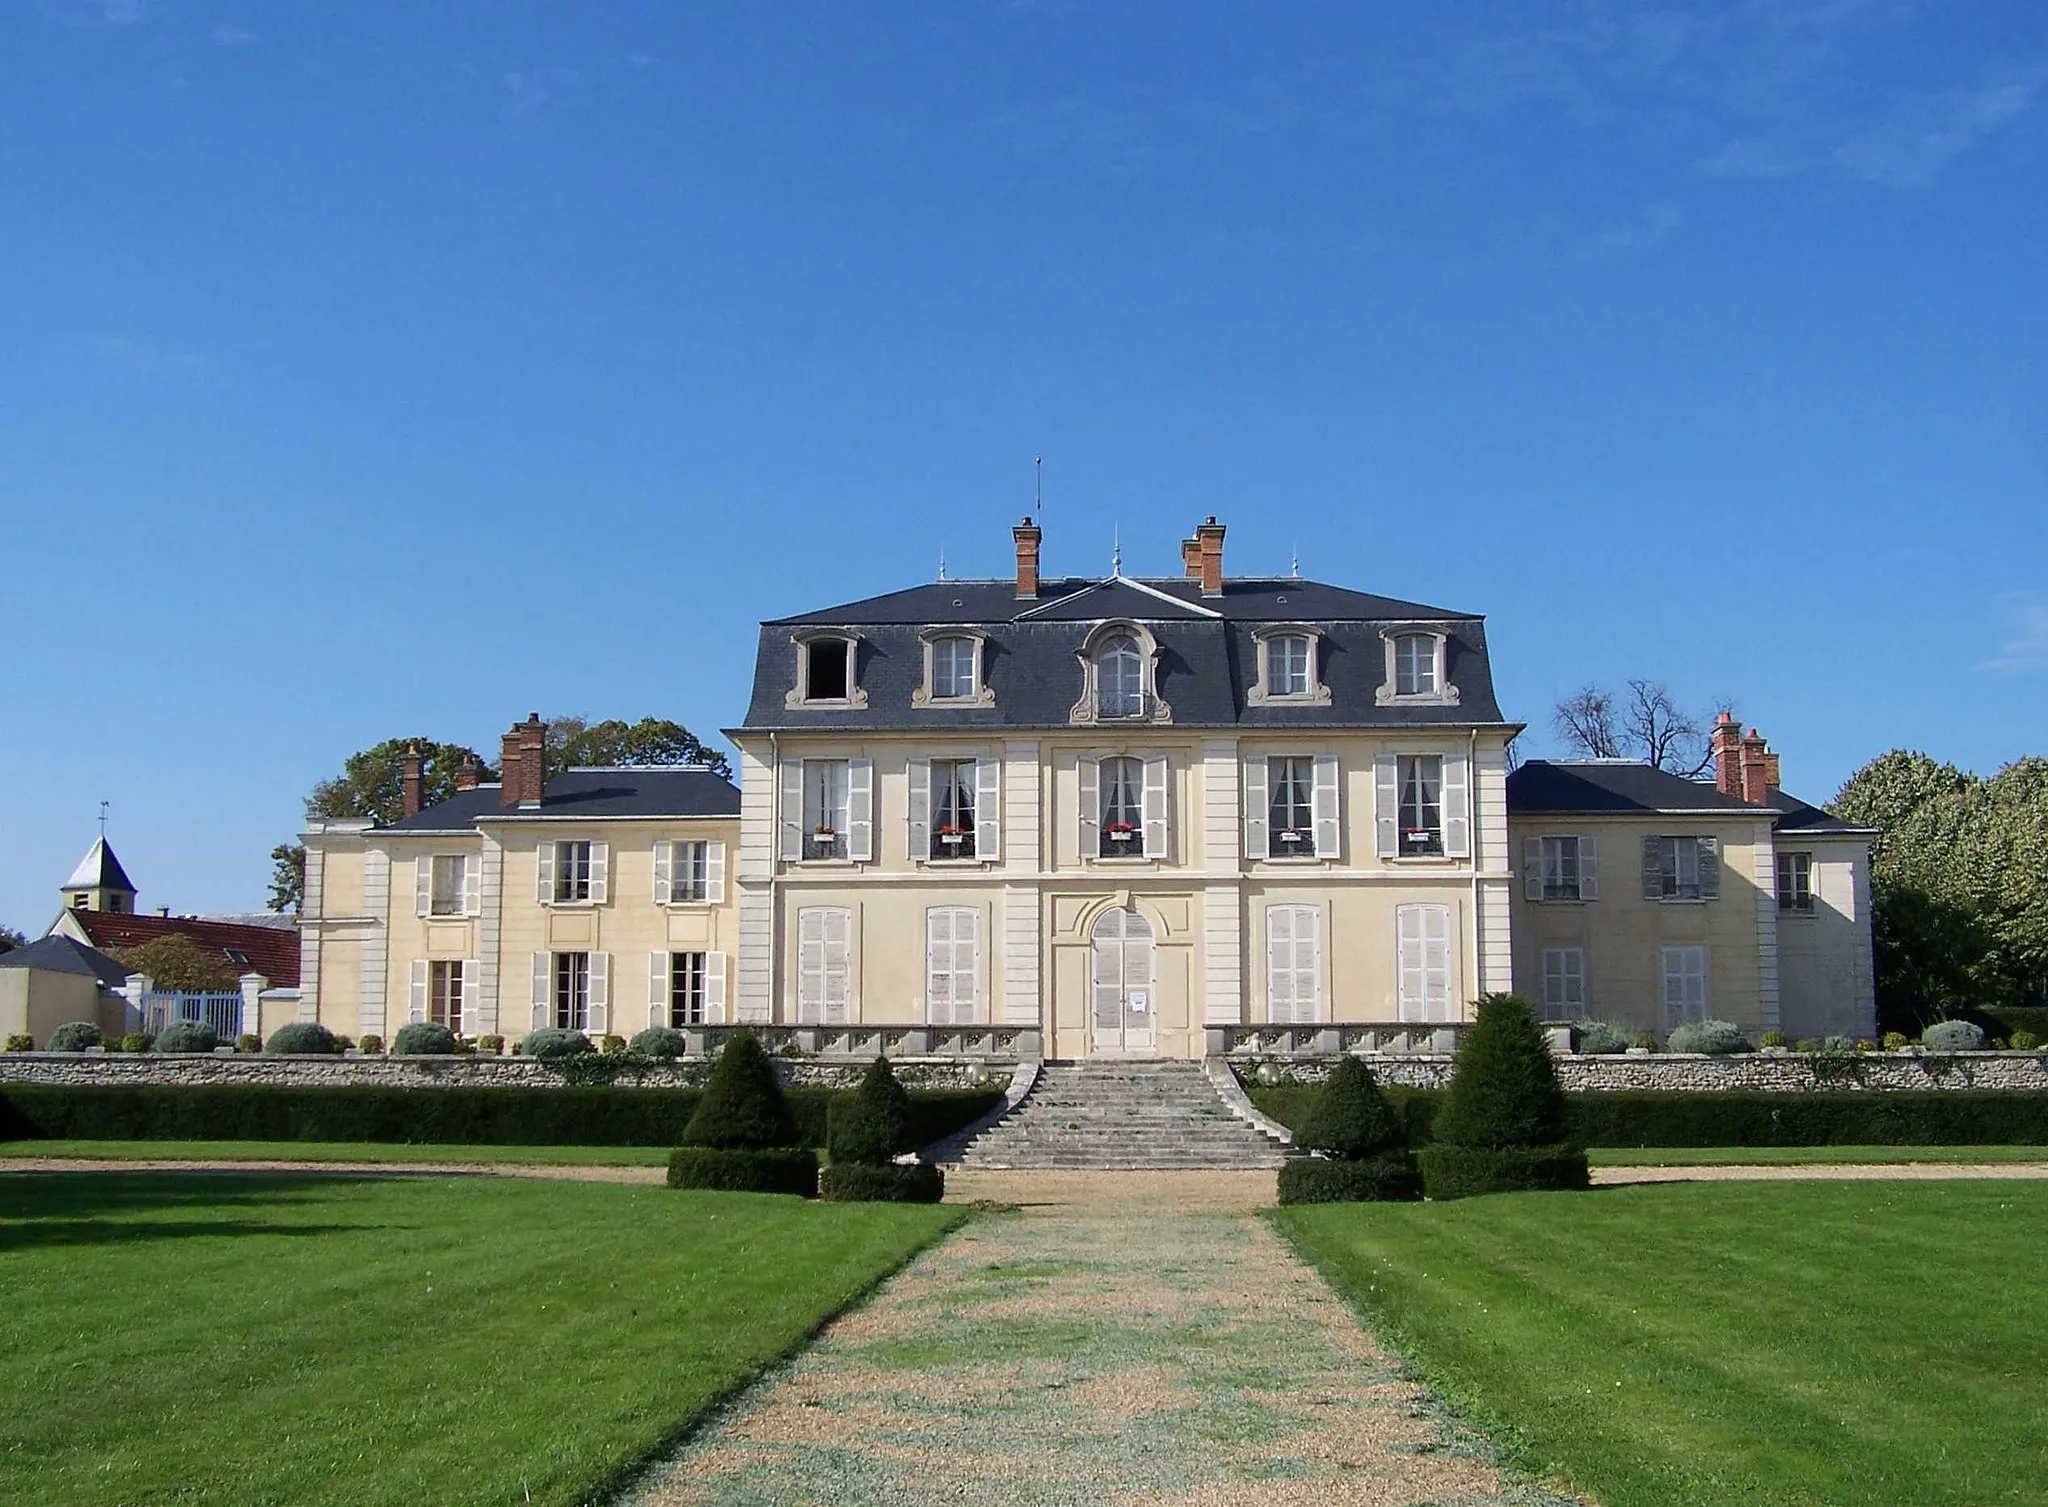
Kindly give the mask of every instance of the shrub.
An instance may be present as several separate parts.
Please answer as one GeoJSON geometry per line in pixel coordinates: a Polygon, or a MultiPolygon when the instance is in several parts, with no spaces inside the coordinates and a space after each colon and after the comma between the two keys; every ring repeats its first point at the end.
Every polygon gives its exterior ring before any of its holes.
{"type": "Polygon", "coordinates": [[[928,1162],[876,1165],[835,1160],[823,1169],[819,1182],[819,1193],[825,1200],[915,1203],[939,1203],[944,1196],[944,1177],[940,1168],[928,1162]]]}
{"type": "Polygon", "coordinates": [[[807,1148],[771,1147],[718,1148],[692,1145],[679,1148],[671,1154],[666,1183],[671,1188],[794,1194],[807,1198],[817,1196],[820,1169],[815,1152],[807,1148]]]}
{"type": "Polygon", "coordinates": [[[1573,1022],[1574,1051],[1589,1055],[1613,1055],[1623,1053],[1629,1044],[1629,1037],[1623,1029],[1608,1023],[1590,1019],[1573,1022]]]}
{"type": "Polygon", "coordinates": [[[492,1033],[480,1036],[476,1043],[477,1049],[480,1053],[498,1055],[503,1053],[505,1046],[505,1039],[501,1034],[492,1033]]]}
{"type": "Polygon", "coordinates": [[[341,1050],[336,1037],[327,1027],[316,1022],[297,1021],[286,1023],[271,1034],[265,1047],[267,1053],[280,1055],[333,1055],[341,1050]]]}
{"type": "Polygon", "coordinates": [[[1381,1092],[1370,1070],[1358,1059],[1347,1055],[1336,1064],[1318,1099],[1293,1139],[1297,1145],[1339,1160],[1358,1161],[1394,1154],[1405,1154],[1406,1142],[1398,1115],[1381,1092]]]}
{"type": "Polygon", "coordinates": [[[156,1039],[155,1033],[146,1031],[124,1033],[120,1040],[120,1050],[125,1053],[147,1053],[153,1049],[156,1039]]]}
{"type": "Polygon", "coordinates": [[[1281,1168],[1278,1181],[1278,1203],[1289,1204],[1414,1200],[1422,1196],[1422,1183],[1411,1156],[1404,1152],[1361,1160],[1332,1160],[1319,1157],[1291,1157],[1281,1168]]]}
{"type": "Polygon", "coordinates": [[[687,1041],[683,1032],[667,1027],[651,1027],[638,1032],[631,1040],[627,1049],[635,1055],[658,1059],[670,1059],[682,1056],[687,1048],[687,1041]]]}
{"type": "Polygon", "coordinates": [[[897,1155],[919,1149],[911,1140],[912,1122],[908,1094],[897,1080],[885,1056],[878,1056],[866,1071],[855,1093],[833,1102],[828,1121],[828,1145],[833,1164],[847,1163],[877,1167],[890,1164],[897,1155]]]}
{"type": "Polygon", "coordinates": [[[1728,1021],[1708,1020],[1683,1022],[1670,1033],[1668,1050],[1679,1053],[1700,1053],[1712,1055],[1727,1055],[1746,1052],[1751,1049],[1740,1028],[1728,1021]]]}
{"type": "Polygon", "coordinates": [[[717,1058],[702,1097],[681,1138],[685,1146],[721,1148],[761,1148],[787,1146],[795,1141],[795,1125],[768,1057],[751,1031],[741,1030],[732,1034],[717,1058]]]}
{"type": "Polygon", "coordinates": [[[457,1049],[456,1035],[444,1025],[428,1021],[415,1021],[402,1026],[392,1041],[392,1054],[397,1055],[453,1055],[457,1049]]]}
{"type": "Polygon", "coordinates": [[[382,1055],[385,1050],[385,1044],[381,1036],[375,1033],[366,1033],[360,1039],[358,1049],[366,1055],[382,1055]]]}
{"type": "Polygon", "coordinates": [[[262,1049],[262,1042],[260,1037],[253,1033],[242,1033],[237,1036],[234,1046],[237,1053],[259,1053],[262,1049]]]}
{"type": "Polygon", "coordinates": [[[1795,1042],[1793,1050],[1799,1053],[1807,1054],[1818,1053],[1822,1048],[1822,1042],[1817,1038],[1808,1037],[1799,1039],[1795,1042]]]}
{"type": "Polygon", "coordinates": [[[1883,1034],[1881,1045],[1884,1052],[1899,1052],[1904,1050],[1909,1044],[1908,1038],[1902,1033],[1895,1031],[1890,1031],[1883,1034]]]}
{"type": "Polygon", "coordinates": [[[1479,999],[1474,1024],[1465,1032],[1455,1055],[1453,1077],[1435,1121],[1433,1141],[1420,1156],[1425,1189],[1431,1197],[1454,1197],[1531,1187],[1584,1188],[1589,1182],[1584,1148],[1573,1139],[1566,1102],[1544,1034],[1526,1000],[1511,994],[1488,994],[1479,999]]]}
{"type": "Polygon", "coordinates": [[[546,1027],[530,1031],[522,1040],[519,1048],[525,1055],[543,1060],[556,1059],[593,1052],[595,1048],[588,1036],[580,1030],[546,1027]]]}
{"type": "Polygon", "coordinates": [[[1979,1026],[1966,1020],[1946,1020],[1927,1027],[1922,1034],[1922,1044],[1929,1052],[1954,1052],[1977,1051],[1985,1049],[1987,1033],[1979,1026]]]}
{"type": "Polygon", "coordinates": [[[600,1038],[599,1047],[600,1052],[607,1055],[615,1055],[625,1052],[627,1048],[627,1043],[626,1039],[615,1034],[605,1034],[600,1038]]]}
{"type": "Polygon", "coordinates": [[[356,1041],[347,1035],[335,1034],[334,1039],[336,1053],[346,1053],[357,1049],[356,1041]]]}
{"type": "Polygon", "coordinates": [[[1786,1034],[1780,1029],[1775,1028],[1763,1033],[1760,1039],[1760,1047],[1766,1050],[1774,1050],[1786,1048],[1788,1044],[1786,1034]]]}
{"type": "Polygon", "coordinates": [[[1657,1052],[1660,1047],[1660,1040],[1654,1032],[1644,1032],[1637,1035],[1633,1043],[1634,1047],[1649,1052],[1657,1052]]]}
{"type": "Polygon", "coordinates": [[[154,1050],[160,1053],[211,1053],[218,1044],[218,1034],[211,1025],[201,1021],[177,1020],[168,1024],[155,1040],[154,1050]]]}
{"type": "Polygon", "coordinates": [[[61,1023],[52,1030],[47,1048],[53,1052],[79,1052],[101,1043],[101,1033],[96,1023],[79,1021],[61,1023]]]}
{"type": "Polygon", "coordinates": [[[25,1033],[11,1033],[6,1037],[5,1050],[9,1052],[29,1052],[35,1049],[33,1037],[25,1033]]]}
{"type": "Polygon", "coordinates": [[[2033,1032],[2022,1029],[2014,1032],[2009,1040],[2011,1049],[2017,1051],[2034,1051],[2040,1048],[2040,1039],[2033,1032]]]}

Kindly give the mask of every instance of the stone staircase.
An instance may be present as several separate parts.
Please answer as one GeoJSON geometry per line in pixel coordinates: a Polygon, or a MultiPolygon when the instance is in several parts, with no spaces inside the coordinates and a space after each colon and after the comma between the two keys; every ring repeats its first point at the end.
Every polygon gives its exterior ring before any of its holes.
{"type": "Polygon", "coordinates": [[[963,1168],[1109,1170],[1196,1169],[1259,1170],[1278,1168],[1286,1160],[1288,1149],[1231,1113],[1198,1064],[1178,1061],[1046,1063],[1035,1087],[1011,1112],[946,1157],[963,1168]]]}

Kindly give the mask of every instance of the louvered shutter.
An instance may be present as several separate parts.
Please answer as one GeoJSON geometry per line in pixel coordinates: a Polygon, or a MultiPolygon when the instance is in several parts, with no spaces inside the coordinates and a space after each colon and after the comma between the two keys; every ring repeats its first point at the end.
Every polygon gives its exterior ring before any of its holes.
{"type": "Polygon", "coordinates": [[[1264,756],[1249,756],[1243,762],[1243,817],[1246,857],[1254,861],[1270,857],[1270,836],[1268,759],[1264,756]]]}
{"type": "Polygon", "coordinates": [[[657,840],[653,846],[653,900],[655,904],[666,906],[672,902],[675,843],[669,840],[657,840]]]}
{"type": "Polygon", "coordinates": [[[927,941],[925,975],[925,995],[926,1019],[932,1024],[950,1024],[952,1008],[953,946],[953,908],[935,907],[927,910],[927,941]]]}
{"type": "Polygon", "coordinates": [[[1426,997],[1422,907],[1410,905],[1397,908],[1397,965],[1399,1018],[1406,1023],[1424,1019],[1424,1001],[1426,997]]]}
{"type": "Polygon", "coordinates": [[[705,844],[706,862],[705,902],[710,905],[721,905],[725,902],[726,844],[723,839],[712,839],[705,844]]]}
{"type": "Polygon", "coordinates": [[[909,855],[913,864],[926,863],[931,855],[931,760],[913,757],[908,763],[908,819],[907,823],[909,855]]]}
{"type": "Polygon", "coordinates": [[[824,979],[823,1000],[825,1021],[829,1024],[845,1024],[850,1018],[851,977],[850,936],[850,911],[834,909],[824,912],[824,979]]]}
{"type": "Polygon", "coordinates": [[[664,1027],[670,1025],[670,1005],[671,955],[665,951],[650,952],[647,980],[648,1027],[664,1027]]]}
{"type": "Polygon", "coordinates": [[[1641,841],[1641,874],[1643,898],[1647,901],[1660,901],[1662,897],[1662,839],[1655,836],[1644,836],[1641,841]]]}
{"type": "Polygon", "coordinates": [[[873,768],[871,759],[861,758],[847,760],[848,780],[848,813],[847,856],[851,861],[865,863],[873,860],[873,768]]]}
{"type": "Polygon", "coordinates": [[[531,987],[531,1028],[538,1029],[549,1026],[552,1022],[552,954],[536,951],[532,956],[531,987]]]}
{"type": "Polygon", "coordinates": [[[1463,754],[1446,754],[1443,759],[1443,780],[1442,801],[1445,857],[1468,858],[1472,855],[1471,830],[1471,795],[1468,757],[1463,754]]]}
{"type": "Polygon", "coordinates": [[[1545,893],[1543,854],[1543,841],[1541,837],[1530,836],[1524,838],[1522,848],[1522,862],[1525,899],[1534,902],[1543,901],[1545,893]]]}
{"type": "Polygon", "coordinates": [[[1716,837],[1702,837],[1697,839],[1699,884],[1702,901],[1719,899],[1720,889],[1720,861],[1719,856],[1720,840],[1716,837]]]}
{"type": "Polygon", "coordinates": [[[1313,762],[1314,780],[1313,793],[1314,841],[1316,858],[1334,860],[1341,858],[1341,805],[1339,760],[1333,755],[1316,755],[1313,762]]]}
{"type": "Polygon", "coordinates": [[[705,974],[704,979],[704,1015],[707,1023],[723,1023],[725,1019],[727,990],[727,978],[726,955],[721,952],[709,952],[704,955],[705,974]]]}
{"type": "Polygon", "coordinates": [[[592,841],[589,846],[590,858],[589,898],[592,904],[604,904],[608,901],[609,845],[602,841],[592,841]]]}
{"type": "Polygon", "coordinates": [[[1393,859],[1399,855],[1398,822],[1398,758],[1394,755],[1378,755],[1374,760],[1375,818],[1377,854],[1382,859],[1393,859]]]}
{"type": "Polygon", "coordinates": [[[609,954],[600,952],[588,953],[588,1012],[589,1028],[592,1032],[603,1034],[609,1031],[609,954]]]}
{"type": "Polygon", "coordinates": [[[1269,1019],[1275,1024],[1291,1024],[1296,1020],[1294,911],[1292,907],[1278,906],[1266,910],[1268,951],[1267,970],[1269,1019]]]}
{"type": "Polygon", "coordinates": [[[1433,1022],[1449,1019],[1450,971],[1450,912],[1447,906],[1432,905],[1421,907],[1423,924],[1424,956],[1425,1018],[1433,1022]]]}
{"type": "Polygon", "coordinates": [[[460,1033],[467,1035],[475,1035],[480,1025],[480,994],[481,976],[477,959],[467,959],[462,964],[460,1033]]]}
{"type": "Polygon", "coordinates": [[[1000,858],[1001,826],[1001,766],[997,759],[980,757],[975,764],[975,857],[986,862],[1000,858]]]}
{"type": "Polygon", "coordinates": [[[799,862],[803,857],[802,832],[804,796],[802,760],[784,759],[780,762],[778,778],[778,797],[779,855],[783,862],[799,862]]]}
{"type": "Polygon", "coordinates": [[[422,917],[430,915],[433,859],[428,855],[422,855],[415,860],[415,887],[416,915],[422,917]]]}
{"type": "Polygon", "coordinates": [[[481,882],[482,878],[482,863],[480,855],[471,854],[463,856],[463,909],[466,916],[480,916],[482,908],[481,882]]]}
{"type": "Polygon", "coordinates": [[[1101,819],[1099,761],[1093,758],[1083,757],[1077,761],[1078,809],[1078,840],[1080,857],[1085,860],[1099,856],[1101,847],[1100,836],[1101,819]]]}
{"type": "Polygon", "coordinates": [[[556,845],[551,841],[542,841],[537,848],[537,900],[544,905],[553,903],[555,887],[556,845]]]}
{"type": "Polygon", "coordinates": [[[1579,865],[1579,900],[1590,901],[1597,899],[1598,887],[1598,864],[1597,841],[1594,837],[1583,836],[1578,839],[1579,865]]]}
{"type": "Polygon", "coordinates": [[[1169,857],[1169,815],[1168,762],[1164,756],[1153,756],[1144,759],[1143,812],[1143,851],[1146,858],[1163,859],[1169,857]]]}
{"type": "Polygon", "coordinates": [[[429,977],[429,963],[425,960],[414,960],[411,965],[409,1013],[409,1020],[416,1023],[427,1020],[429,977]]]}
{"type": "Polygon", "coordinates": [[[801,1022],[815,1023],[823,1018],[825,991],[826,955],[825,911],[813,908],[800,911],[798,923],[798,1015],[801,1022]]]}

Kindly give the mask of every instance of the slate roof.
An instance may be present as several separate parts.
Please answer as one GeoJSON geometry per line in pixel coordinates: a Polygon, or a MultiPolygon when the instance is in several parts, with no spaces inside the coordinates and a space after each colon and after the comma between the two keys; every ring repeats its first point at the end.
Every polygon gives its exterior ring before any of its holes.
{"type": "Polygon", "coordinates": [[[738,817],[741,793],[730,780],[710,769],[694,767],[631,767],[607,769],[572,769],[546,782],[540,808],[524,810],[502,806],[500,785],[482,786],[427,808],[415,816],[374,829],[378,832],[445,832],[473,830],[480,821],[549,819],[580,820],[675,817],[738,817]]]}
{"type": "Polygon", "coordinates": [[[1482,617],[1293,578],[1228,579],[1222,597],[1204,598],[1195,580],[1045,580],[1037,600],[1018,601],[1013,582],[936,582],[869,599],[766,622],[761,626],[753,694],[743,727],[748,730],[933,730],[1066,727],[1083,687],[1078,654],[1095,624],[1120,617],[1143,622],[1162,648],[1156,688],[1177,727],[1211,728],[1501,725],[1505,722],[1495,699],[1482,617]],[[1321,633],[1320,677],[1333,693],[1328,706],[1250,706],[1246,696],[1257,677],[1256,628],[1275,623],[1302,624],[1321,633]],[[1406,621],[1440,625],[1447,633],[1447,675],[1460,697],[1458,705],[1376,705],[1387,662],[1381,628],[1406,621]],[[862,709],[800,709],[784,705],[797,673],[792,631],[808,627],[847,627],[860,634],[856,681],[869,703],[862,709]],[[911,692],[923,682],[922,628],[971,626],[985,633],[984,670],[994,707],[911,708],[911,692]]]}
{"type": "Polygon", "coordinates": [[[62,887],[67,890],[102,887],[123,890],[132,895],[137,891],[104,836],[100,836],[62,887]]]}
{"type": "Polygon", "coordinates": [[[131,970],[116,959],[69,936],[50,935],[0,955],[0,968],[21,968],[94,977],[105,989],[118,990],[131,970]]]}
{"type": "Polygon", "coordinates": [[[1821,834],[1876,835],[1879,829],[1847,822],[1823,810],[1778,789],[1771,792],[1770,806],[1781,813],[1776,830],[1821,834]]]}
{"type": "Polygon", "coordinates": [[[300,980],[299,932],[296,926],[259,925],[191,917],[75,910],[65,912],[86,932],[93,946],[104,951],[121,951],[173,934],[184,935],[200,947],[225,954],[238,972],[251,971],[264,975],[274,987],[298,988],[300,980]],[[233,954],[240,954],[247,962],[235,962],[233,954]]]}
{"type": "Polygon", "coordinates": [[[1722,793],[1716,786],[1681,777],[1634,760],[1547,761],[1531,759],[1509,775],[1506,784],[1510,816],[1537,814],[1673,813],[1756,814],[1765,809],[1775,814],[1777,830],[1816,833],[1862,834],[1872,830],[1847,823],[1781,790],[1772,791],[1767,807],[1760,808],[1722,793]]]}

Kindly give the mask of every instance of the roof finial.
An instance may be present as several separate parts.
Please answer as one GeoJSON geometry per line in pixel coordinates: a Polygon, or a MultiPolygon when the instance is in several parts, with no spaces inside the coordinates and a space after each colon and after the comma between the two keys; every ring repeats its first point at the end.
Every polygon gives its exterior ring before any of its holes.
{"type": "Polygon", "coordinates": [[[946,562],[944,546],[942,544],[939,554],[937,580],[943,582],[947,579],[946,572],[946,562]]]}
{"type": "Polygon", "coordinates": [[[1042,478],[1043,456],[1039,455],[1034,458],[1035,474],[1035,495],[1034,516],[1042,518],[1042,478]]]}
{"type": "Polygon", "coordinates": [[[108,818],[109,802],[101,799],[99,819],[100,835],[102,842],[105,837],[108,818]]]}
{"type": "Polygon", "coordinates": [[[1293,546],[1290,572],[1293,579],[1300,579],[1301,575],[1298,540],[1293,546]]]}
{"type": "Polygon", "coordinates": [[[1121,577],[1120,521],[1113,528],[1112,577],[1121,577]]]}

